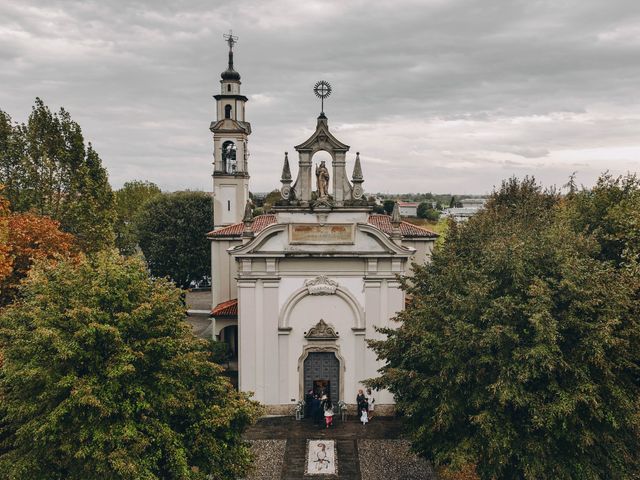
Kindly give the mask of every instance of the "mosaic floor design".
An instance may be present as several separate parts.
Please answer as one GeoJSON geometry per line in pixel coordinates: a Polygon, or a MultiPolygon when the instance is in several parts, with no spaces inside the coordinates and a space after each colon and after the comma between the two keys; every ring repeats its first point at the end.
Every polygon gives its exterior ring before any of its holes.
{"type": "Polygon", "coordinates": [[[308,440],[307,445],[307,454],[305,471],[305,475],[336,475],[338,471],[336,463],[336,459],[335,444],[334,440],[308,440]]]}

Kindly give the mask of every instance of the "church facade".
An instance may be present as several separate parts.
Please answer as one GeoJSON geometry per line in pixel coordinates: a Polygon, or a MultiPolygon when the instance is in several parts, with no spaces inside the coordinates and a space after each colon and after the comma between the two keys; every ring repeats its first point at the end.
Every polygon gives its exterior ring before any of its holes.
{"type": "MultiPolygon", "coordinates": [[[[214,230],[210,233],[212,266],[212,319],[214,336],[227,342],[237,361],[239,390],[250,392],[273,413],[285,413],[311,389],[328,392],[334,402],[355,403],[356,394],[365,379],[375,377],[381,365],[366,344],[366,340],[382,338],[376,327],[394,327],[393,317],[404,308],[405,298],[396,277],[409,274],[412,262],[423,263],[429,260],[437,234],[401,220],[397,204],[392,216],[374,214],[364,196],[362,162],[359,154],[349,155],[350,147],[333,136],[324,112],[317,118],[315,133],[294,148],[298,155],[297,176],[293,178],[287,152],[283,160],[280,182],[281,199],[270,212],[253,217],[249,193],[248,137],[252,130],[244,115],[247,98],[241,94],[240,74],[233,67],[234,38],[230,38],[229,68],[222,73],[220,94],[216,95],[217,119],[211,125],[214,141],[214,230]],[[331,165],[313,163],[313,156],[322,150],[331,156],[331,165]]],[[[381,409],[394,403],[390,392],[376,393],[376,406],[381,409]]]]}

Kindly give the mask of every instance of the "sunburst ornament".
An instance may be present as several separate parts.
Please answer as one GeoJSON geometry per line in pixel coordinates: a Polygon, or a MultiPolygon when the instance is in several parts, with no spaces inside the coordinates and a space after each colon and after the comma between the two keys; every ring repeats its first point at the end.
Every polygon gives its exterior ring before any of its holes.
{"type": "Polygon", "coordinates": [[[324,115],[324,99],[331,95],[332,89],[331,85],[327,81],[321,80],[316,83],[313,89],[316,96],[321,99],[321,115],[324,115]]]}

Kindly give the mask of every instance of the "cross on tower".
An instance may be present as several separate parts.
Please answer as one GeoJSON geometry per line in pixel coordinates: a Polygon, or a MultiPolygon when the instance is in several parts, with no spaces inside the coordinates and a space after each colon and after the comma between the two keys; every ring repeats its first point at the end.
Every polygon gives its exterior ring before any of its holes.
{"type": "Polygon", "coordinates": [[[332,91],[331,85],[327,81],[321,80],[315,84],[314,89],[313,89],[316,96],[321,99],[321,114],[324,115],[324,99],[330,95],[332,91]]]}
{"type": "Polygon", "coordinates": [[[230,49],[231,50],[232,50],[234,45],[238,40],[238,36],[234,36],[231,29],[228,34],[223,34],[223,37],[228,44],[230,49]]]}

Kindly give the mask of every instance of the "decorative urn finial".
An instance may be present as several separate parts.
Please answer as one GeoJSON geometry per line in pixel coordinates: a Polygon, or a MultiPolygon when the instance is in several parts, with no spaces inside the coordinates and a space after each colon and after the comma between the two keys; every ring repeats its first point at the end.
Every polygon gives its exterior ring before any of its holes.
{"type": "Polygon", "coordinates": [[[352,196],[354,200],[358,200],[362,198],[364,193],[362,186],[363,181],[364,182],[359,153],[360,152],[356,152],[356,156],[352,178],[353,187],[352,192],[352,196]]]}
{"type": "Polygon", "coordinates": [[[391,221],[392,229],[391,238],[397,241],[400,241],[402,237],[400,227],[402,221],[400,214],[399,206],[398,201],[394,202],[394,206],[391,217],[391,221]]]}
{"type": "Polygon", "coordinates": [[[247,200],[245,207],[244,215],[243,220],[244,228],[242,236],[248,238],[253,237],[252,225],[254,221],[252,213],[252,208],[251,201],[247,200]]]}
{"type": "Polygon", "coordinates": [[[292,179],[291,172],[289,164],[288,156],[288,152],[285,152],[284,162],[282,171],[281,182],[283,185],[281,188],[281,197],[285,200],[290,200],[292,196],[293,192],[291,188],[292,179]]]}

